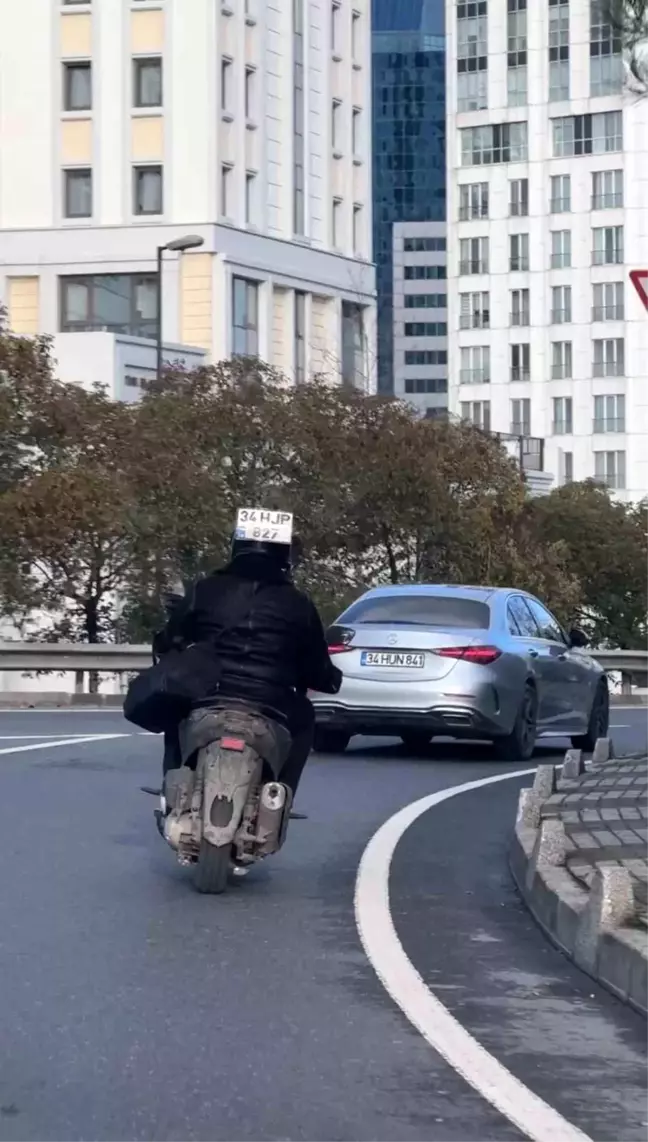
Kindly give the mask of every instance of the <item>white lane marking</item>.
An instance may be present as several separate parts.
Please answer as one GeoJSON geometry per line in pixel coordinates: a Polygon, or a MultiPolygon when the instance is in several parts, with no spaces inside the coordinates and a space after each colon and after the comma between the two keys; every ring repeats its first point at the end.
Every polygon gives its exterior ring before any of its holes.
{"type": "Polygon", "coordinates": [[[609,729],[630,728],[629,724],[610,724],[609,729]]]}
{"type": "MultiPolygon", "coordinates": [[[[26,734],[0,735],[0,741],[37,740],[52,740],[64,738],[68,738],[76,740],[83,739],[88,735],[78,734],[70,734],[69,732],[65,734],[52,733],[46,734],[26,734]]],[[[93,739],[98,735],[92,735],[93,739]]],[[[135,736],[133,735],[122,735],[125,736],[135,736]]]]}
{"type": "Polygon", "coordinates": [[[43,742],[37,742],[27,745],[7,747],[0,749],[0,755],[5,755],[28,751],[45,749],[62,746],[105,741],[124,738],[130,736],[129,734],[104,734],[84,737],[75,737],[43,742]]]}
{"type": "Polygon", "coordinates": [[[535,1094],[511,1073],[470,1034],[426,985],[403,949],[393,924],[389,900],[389,878],[391,861],[398,842],[414,821],[431,808],[457,795],[492,784],[533,774],[536,770],[529,768],[468,782],[424,797],[406,806],[385,822],[369,842],[363,854],[357,875],[354,904],[357,928],[367,957],[389,995],[430,1045],[481,1095],[533,1142],[592,1142],[588,1137],[535,1094]]]}

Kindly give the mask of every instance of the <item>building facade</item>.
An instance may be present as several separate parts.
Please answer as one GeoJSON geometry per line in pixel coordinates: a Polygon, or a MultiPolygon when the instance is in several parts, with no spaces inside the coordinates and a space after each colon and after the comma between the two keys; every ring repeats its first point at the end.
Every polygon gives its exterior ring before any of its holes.
{"type": "MultiPolygon", "coordinates": [[[[399,223],[425,223],[419,236],[428,237],[427,223],[445,222],[445,53],[443,0],[373,0],[373,242],[378,298],[378,388],[383,392],[409,398],[401,366],[405,349],[399,346],[408,322],[399,320],[396,310],[401,306],[402,265],[394,258],[401,248],[395,227],[399,223]]],[[[420,308],[424,294],[441,295],[446,266],[436,258],[416,258],[418,277],[405,278],[406,291],[419,294],[410,318],[429,327],[446,321],[436,306],[420,308]]],[[[419,369],[417,394],[437,394],[436,369],[423,376],[419,369]],[[427,378],[429,389],[421,389],[427,378]]],[[[438,352],[437,338],[416,337],[416,346],[408,351],[438,352]]],[[[417,231],[411,228],[406,234],[413,239],[417,231]]],[[[425,407],[433,407],[436,402],[431,399],[425,407]]],[[[416,254],[430,252],[423,248],[416,254]]]]}
{"type": "Polygon", "coordinates": [[[559,483],[596,477],[623,499],[637,499],[648,492],[648,315],[630,283],[629,270],[648,268],[648,102],[625,90],[621,46],[602,17],[599,5],[588,0],[544,0],[527,8],[527,0],[464,0],[447,4],[449,404],[452,412],[494,431],[543,441],[544,467],[559,483]]]}
{"type": "Polygon", "coordinates": [[[401,222],[393,224],[393,362],[394,392],[411,404],[425,417],[446,416],[448,384],[447,341],[446,227],[444,222],[401,222]]]}
{"type": "Polygon", "coordinates": [[[321,372],[370,391],[374,386],[375,299],[372,263],[370,14],[367,0],[179,0],[24,0],[18,5],[0,5],[0,296],[15,332],[72,334],[99,330],[135,338],[156,338],[158,311],[157,248],[190,234],[202,240],[201,249],[164,255],[161,296],[164,341],[200,348],[214,361],[238,354],[260,355],[297,382],[321,372]]]}

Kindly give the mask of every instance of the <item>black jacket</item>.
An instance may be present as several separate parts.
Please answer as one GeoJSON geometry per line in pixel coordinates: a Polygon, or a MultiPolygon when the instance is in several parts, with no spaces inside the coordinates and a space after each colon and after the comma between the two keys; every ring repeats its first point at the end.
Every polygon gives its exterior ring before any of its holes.
{"type": "Polygon", "coordinates": [[[335,694],[341,685],[341,673],[331,662],[320,617],[312,601],[295,587],[287,576],[267,558],[247,555],[217,572],[197,581],[173,610],[165,628],[154,640],[153,649],[158,656],[175,645],[197,643],[212,645],[222,667],[218,696],[244,699],[259,706],[289,712],[294,694],[311,689],[335,694]]]}

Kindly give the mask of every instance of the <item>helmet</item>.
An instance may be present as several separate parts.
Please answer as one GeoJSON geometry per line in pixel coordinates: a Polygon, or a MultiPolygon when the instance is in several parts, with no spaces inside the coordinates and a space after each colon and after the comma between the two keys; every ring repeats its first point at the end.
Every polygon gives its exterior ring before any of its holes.
{"type": "Polygon", "coordinates": [[[236,529],[232,537],[231,556],[232,561],[251,556],[266,558],[281,570],[288,572],[297,563],[302,551],[302,546],[298,537],[293,534],[293,518],[291,513],[271,512],[260,509],[241,509],[238,514],[236,529]]]}

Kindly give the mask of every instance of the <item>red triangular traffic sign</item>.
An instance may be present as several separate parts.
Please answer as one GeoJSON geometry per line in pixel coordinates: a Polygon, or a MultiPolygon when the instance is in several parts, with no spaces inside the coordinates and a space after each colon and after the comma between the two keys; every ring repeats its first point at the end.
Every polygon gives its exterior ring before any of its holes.
{"type": "Polygon", "coordinates": [[[648,311],[648,270],[631,270],[629,275],[632,283],[645,309],[648,311]]]}

